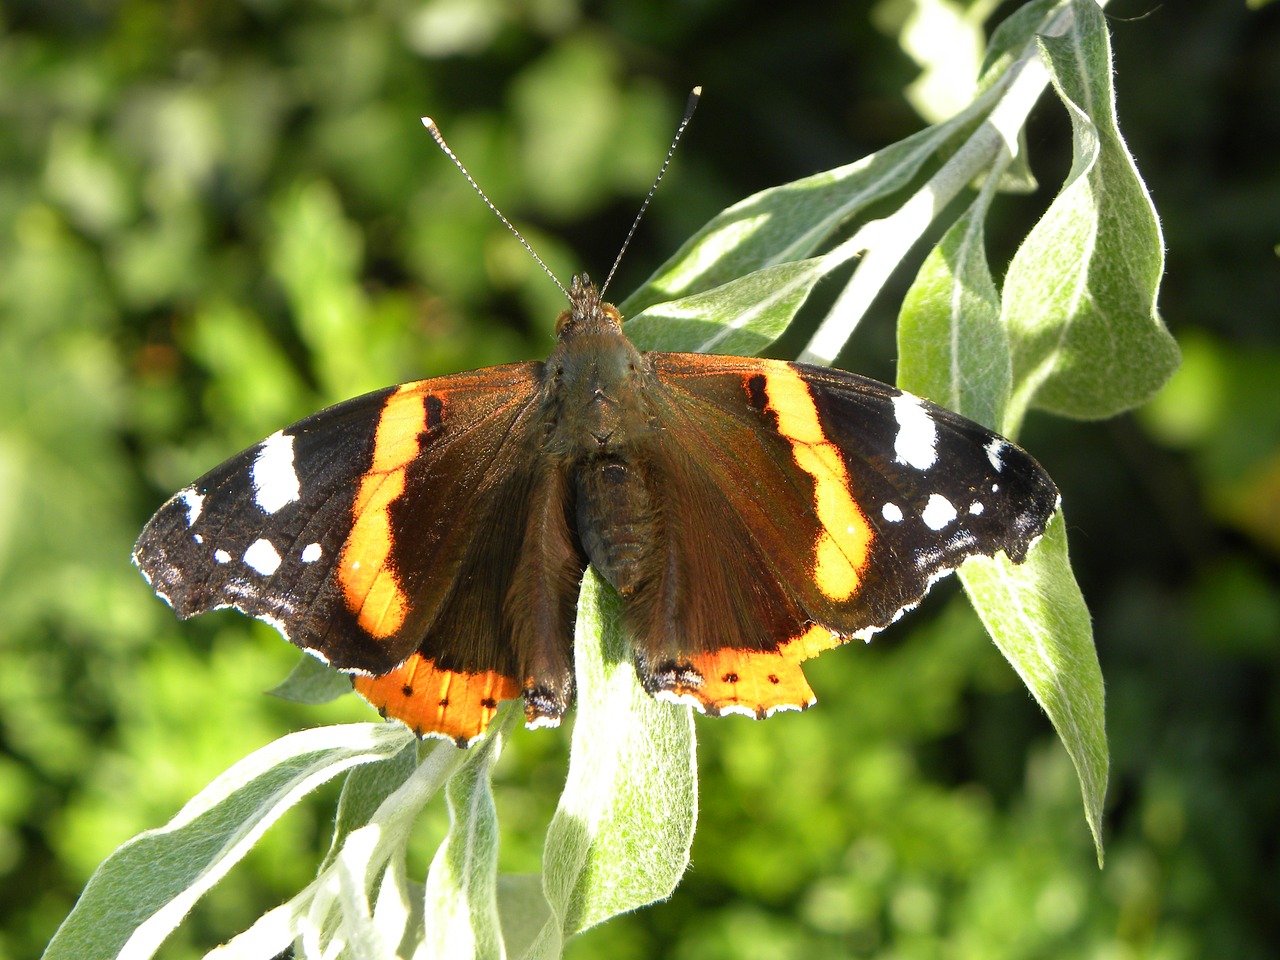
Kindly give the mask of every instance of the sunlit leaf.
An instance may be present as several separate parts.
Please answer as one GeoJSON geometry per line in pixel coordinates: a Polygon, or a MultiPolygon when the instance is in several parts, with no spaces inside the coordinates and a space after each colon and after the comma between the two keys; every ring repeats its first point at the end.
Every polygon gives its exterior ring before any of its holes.
{"type": "Polygon", "coordinates": [[[1010,562],[1006,556],[972,558],[960,569],[960,577],[990,635],[1048,715],[1074,763],[1080,782],[1086,818],[1094,837],[1100,865],[1103,857],[1102,810],[1108,780],[1109,756],[1106,737],[1103,680],[1096,653],[1089,614],[1070,566],[1063,515],[1059,510],[1043,537],[1021,565],[1010,562]]]}
{"type": "Polygon", "coordinates": [[[669,895],[687,868],[698,806],[693,723],[690,708],[656,701],[641,688],[621,628],[621,599],[590,571],[583,581],[575,648],[575,676],[579,695],[567,782],[547,836],[543,864],[543,889],[552,914],[530,947],[529,957],[557,957],[565,941],[581,930],[669,895]]]}
{"type": "Polygon", "coordinates": [[[150,957],[200,897],[242,858],[273,822],[311,791],[352,767],[386,758],[400,751],[411,734],[402,727],[378,724],[348,724],[309,730],[286,736],[250,755],[217,778],[164,827],[144,833],[122,846],[97,869],[73,911],[44,952],[45,960],[91,960],[117,957],[130,959],[150,957]]]}
{"type": "Polygon", "coordinates": [[[473,751],[474,755],[449,781],[445,790],[450,816],[450,829],[433,860],[426,883],[424,921],[426,955],[455,958],[498,958],[504,954],[497,899],[498,823],[490,779],[502,738],[501,729],[493,729],[473,751]]]}
{"type": "Polygon", "coordinates": [[[1003,306],[1011,337],[1016,388],[1005,428],[1014,429],[1030,406],[1077,418],[1105,418],[1144,402],[1167,381],[1178,363],[1178,348],[1155,311],[1155,297],[1163,267],[1162,240],[1151,202],[1115,123],[1110,44],[1103,15],[1094,0],[1074,0],[1071,26],[1063,36],[1040,38],[1056,91],[1069,111],[1073,132],[1073,164],[1061,191],[1018,250],[1010,266],[1003,291],[1003,306]]]}
{"type": "Polygon", "coordinates": [[[906,187],[949,138],[969,124],[980,109],[977,104],[943,124],[930,127],[856,162],[760,192],[737,203],[720,213],[685,243],[646,283],[619,305],[625,316],[636,316],[653,304],[701,293],[769,266],[808,258],[841,227],[872,204],[906,187]]]}
{"type": "Polygon", "coordinates": [[[248,929],[209,954],[210,960],[242,960],[273,957],[290,944],[297,944],[300,957],[321,957],[349,947],[356,956],[389,957],[401,943],[421,940],[422,918],[419,895],[415,895],[404,870],[407,846],[415,821],[424,806],[472,756],[443,741],[421,748],[402,726],[388,723],[381,728],[398,733],[404,748],[386,762],[352,770],[344,786],[330,850],[314,881],[289,901],[266,913],[248,929]]]}
{"type": "Polygon", "coordinates": [[[1000,321],[1000,300],[988,266],[984,244],[984,225],[997,179],[993,177],[965,214],[960,217],[926,259],[904,300],[898,323],[899,363],[898,385],[905,390],[927,398],[993,428],[1000,424],[1009,394],[1011,376],[1007,335],[1000,321]]]}
{"type": "MultiPolygon", "coordinates": [[[[960,576],[979,615],[993,639],[1049,715],[1077,768],[1088,822],[1102,861],[1101,816],[1107,781],[1108,761],[1102,682],[1088,613],[1068,561],[1065,532],[1059,511],[1045,536],[1022,564],[1013,564],[1006,556],[973,558],[961,568],[960,576]]],[[[1009,340],[1000,321],[1000,301],[986,261],[982,227],[999,172],[995,171],[979,196],[928,257],[905,300],[899,324],[900,386],[942,403],[994,428],[1003,422],[1010,393],[1009,340]]]]}
{"type": "Polygon", "coordinates": [[[815,285],[835,264],[829,257],[818,258],[770,266],[706,292],[652,305],[626,324],[626,333],[639,348],[749,356],[759,353],[784,331],[815,285]]]}

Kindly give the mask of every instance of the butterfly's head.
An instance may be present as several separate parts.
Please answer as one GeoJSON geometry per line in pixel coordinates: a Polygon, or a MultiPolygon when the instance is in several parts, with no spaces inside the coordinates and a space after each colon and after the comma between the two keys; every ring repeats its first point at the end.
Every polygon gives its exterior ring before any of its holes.
{"type": "Polygon", "coordinates": [[[575,275],[569,290],[570,308],[559,315],[556,325],[557,336],[562,342],[568,338],[597,333],[621,334],[622,317],[613,305],[605,302],[601,299],[599,290],[585,273],[581,275],[575,275]]]}
{"type": "Polygon", "coordinates": [[[552,447],[566,454],[602,454],[628,442],[649,420],[644,410],[642,385],[649,372],[646,361],[621,331],[621,317],[614,306],[601,301],[596,288],[586,276],[575,277],[571,288],[571,309],[562,313],[557,324],[559,342],[546,364],[546,399],[552,447]]]}

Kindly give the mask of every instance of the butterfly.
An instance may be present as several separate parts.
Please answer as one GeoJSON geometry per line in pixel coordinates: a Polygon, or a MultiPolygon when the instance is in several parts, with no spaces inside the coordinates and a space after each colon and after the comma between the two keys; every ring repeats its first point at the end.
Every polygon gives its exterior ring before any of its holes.
{"type": "Polygon", "coordinates": [[[284,428],[206,474],[162,505],[138,538],[133,561],[181,618],[228,606],[268,622],[296,645],[349,674],[362,697],[419,732],[469,743],[482,735],[501,701],[523,696],[528,726],[558,725],[573,696],[572,640],[579,580],[588,564],[620,594],[638,675],[648,693],[714,714],[737,712],[759,717],[814,702],[799,663],[821,651],[882,629],[920,601],[934,581],[971,556],[1001,553],[1021,562],[1058,506],[1058,491],[1042,467],[1021,448],[972,421],[887,385],[846,372],[777,360],[637,351],[623,334],[621,318],[585,276],[574,279],[549,360],[508,365],[404,384],[348,400],[284,428]]]}
{"type": "Polygon", "coordinates": [[[760,717],[814,703],[801,661],[854,638],[868,638],[918,603],[936,580],[975,554],[1023,560],[1059,505],[1058,491],[1044,470],[1026,451],[975,422],[890,386],[844,371],[771,359],[638,351],[627,338],[618,312],[585,274],[573,279],[550,358],[407,383],[348,400],[288,426],[210,471],[160,506],[138,538],[132,559],[181,619],[228,606],[269,623],[294,644],[348,675],[363,698],[419,733],[468,745],[484,734],[501,701],[523,697],[527,726],[557,726],[573,699],[573,634],[580,581],[588,564],[619,594],[639,680],[650,694],[712,714],[739,713],[760,717]]]}

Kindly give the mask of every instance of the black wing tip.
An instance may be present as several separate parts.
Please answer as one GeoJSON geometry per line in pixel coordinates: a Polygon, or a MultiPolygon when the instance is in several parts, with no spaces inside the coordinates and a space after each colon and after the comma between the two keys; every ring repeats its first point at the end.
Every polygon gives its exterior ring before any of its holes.
{"type": "Polygon", "coordinates": [[[1006,554],[1013,563],[1018,564],[1024,563],[1030,553],[1047,533],[1049,526],[1062,507],[1062,499],[1057,489],[1046,476],[1046,484],[1053,494],[1052,502],[1046,510],[1042,504],[1027,514],[1030,520],[1025,529],[1016,531],[1013,541],[1003,549],[1006,554]]]}

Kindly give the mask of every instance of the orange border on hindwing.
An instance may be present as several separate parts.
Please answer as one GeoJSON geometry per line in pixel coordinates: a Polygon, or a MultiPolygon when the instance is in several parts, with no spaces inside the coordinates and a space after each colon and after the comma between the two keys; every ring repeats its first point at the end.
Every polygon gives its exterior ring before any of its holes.
{"type": "Polygon", "coordinates": [[[800,666],[801,662],[843,643],[845,638],[817,624],[811,624],[802,634],[782,640],[776,650],[753,650],[730,648],[696,655],[690,658],[690,664],[703,678],[698,685],[678,685],[666,691],[672,699],[697,701],[710,714],[741,713],[763,718],[781,710],[801,710],[813,705],[815,698],[800,666]]]}
{"type": "Polygon", "coordinates": [[[357,675],[352,678],[356,691],[387,717],[404,723],[420,735],[447,737],[462,745],[468,745],[485,733],[501,701],[517,698],[521,690],[514,679],[492,670],[471,673],[441,669],[423,655],[415,653],[404,664],[387,674],[375,677],[357,675]]]}

